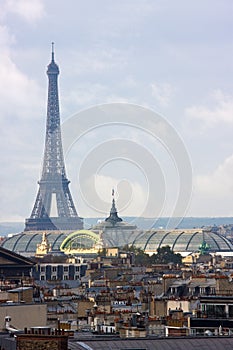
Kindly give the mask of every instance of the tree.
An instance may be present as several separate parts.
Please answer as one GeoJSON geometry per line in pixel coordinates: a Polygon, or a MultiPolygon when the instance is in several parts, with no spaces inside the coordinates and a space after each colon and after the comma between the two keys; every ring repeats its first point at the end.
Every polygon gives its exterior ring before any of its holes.
{"type": "Polygon", "coordinates": [[[145,253],[142,249],[134,246],[135,245],[130,245],[130,247],[127,243],[126,245],[122,247],[122,251],[123,250],[127,252],[132,252],[135,256],[135,257],[134,261],[135,265],[142,266],[146,266],[150,265],[150,259],[149,255],[145,253]]]}
{"type": "Polygon", "coordinates": [[[133,245],[129,246],[130,245],[126,245],[121,249],[128,252],[133,252],[135,255],[135,265],[145,266],[149,266],[152,264],[169,264],[167,263],[181,264],[182,262],[182,258],[181,254],[177,253],[177,254],[172,251],[170,247],[171,246],[165,246],[157,249],[157,254],[153,254],[151,257],[140,248],[138,248],[133,245]]]}
{"type": "Polygon", "coordinates": [[[169,245],[162,247],[157,249],[157,253],[156,255],[154,254],[151,258],[153,257],[153,263],[166,264],[168,263],[181,264],[182,260],[182,258],[181,254],[177,253],[174,253],[171,249],[169,245]]]}
{"type": "Polygon", "coordinates": [[[147,266],[151,264],[150,260],[150,256],[147,254],[143,252],[143,250],[139,249],[141,250],[137,252],[135,256],[135,265],[142,266],[147,266]]]}

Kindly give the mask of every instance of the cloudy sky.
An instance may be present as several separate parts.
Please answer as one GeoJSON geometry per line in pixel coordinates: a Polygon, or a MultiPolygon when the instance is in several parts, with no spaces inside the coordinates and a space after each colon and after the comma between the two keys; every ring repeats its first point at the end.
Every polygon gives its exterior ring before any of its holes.
{"type": "MultiPolygon", "coordinates": [[[[79,214],[84,217],[104,215],[111,202],[111,187],[115,188],[120,209],[122,215],[170,215],[182,189],[187,185],[185,191],[192,192],[190,202],[186,197],[182,215],[193,216],[233,216],[233,40],[233,4],[231,0],[199,0],[195,1],[179,0],[112,0],[88,1],[70,0],[65,1],[49,0],[1,0],[0,5],[0,120],[1,156],[0,221],[23,220],[30,215],[37,191],[37,182],[40,178],[45,134],[47,91],[46,67],[50,60],[51,42],[55,41],[55,58],[60,67],[59,86],[61,119],[64,124],[73,116],[79,115],[83,136],[73,144],[66,158],[68,178],[72,181],[70,186],[79,214]],[[179,148],[173,149],[149,135],[148,124],[144,131],[135,124],[127,129],[116,119],[116,125],[97,127],[85,133],[83,111],[92,107],[112,103],[121,103],[141,106],[160,115],[165,124],[169,124],[183,144],[183,150],[188,154],[192,170],[192,179],[184,180],[179,172],[178,156],[179,148]],[[111,153],[93,168],[85,171],[88,161],[98,158],[103,154],[102,146],[115,153],[111,162],[111,153]],[[131,158],[120,152],[119,157],[114,147],[117,138],[118,144],[116,148],[123,150],[131,143],[137,155],[131,158]],[[95,178],[94,186],[101,204],[90,191],[91,176],[95,178]],[[151,202],[152,191],[154,200],[147,211],[143,210],[151,202]],[[149,159],[152,154],[154,161],[149,159]]],[[[184,160],[184,173],[189,164],[184,160]]],[[[78,136],[78,122],[75,127],[78,136]]],[[[143,115],[144,120],[148,122],[147,116],[143,115]]]]}

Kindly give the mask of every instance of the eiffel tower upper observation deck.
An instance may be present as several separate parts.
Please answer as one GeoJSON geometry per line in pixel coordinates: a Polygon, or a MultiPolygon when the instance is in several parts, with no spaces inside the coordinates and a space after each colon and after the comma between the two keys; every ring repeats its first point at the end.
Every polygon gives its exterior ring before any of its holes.
{"type": "Polygon", "coordinates": [[[78,215],[73,202],[69,187],[70,181],[67,179],[66,174],[64,161],[61,135],[59,107],[58,86],[57,82],[59,73],[59,68],[54,59],[54,49],[52,44],[52,58],[47,70],[48,80],[48,93],[47,116],[46,132],[45,147],[41,180],[38,182],[39,188],[37,196],[30,218],[25,220],[25,231],[44,230],[77,230],[83,228],[83,221],[78,215]]]}

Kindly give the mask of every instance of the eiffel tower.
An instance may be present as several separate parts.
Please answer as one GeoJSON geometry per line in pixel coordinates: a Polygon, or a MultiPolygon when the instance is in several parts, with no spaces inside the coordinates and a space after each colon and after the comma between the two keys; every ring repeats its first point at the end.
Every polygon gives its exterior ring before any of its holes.
{"type": "Polygon", "coordinates": [[[66,176],[61,136],[60,119],[59,107],[58,86],[57,82],[59,73],[59,68],[54,59],[54,47],[52,42],[52,58],[47,70],[48,80],[48,93],[47,116],[45,147],[43,163],[42,176],[39,182],[39,189],[31,215],[25,222],[25,231],[56,230],[78,230],[83,228],[83,221],[78,215],[73,202],[69,187],[70,182],[66,176]]]}

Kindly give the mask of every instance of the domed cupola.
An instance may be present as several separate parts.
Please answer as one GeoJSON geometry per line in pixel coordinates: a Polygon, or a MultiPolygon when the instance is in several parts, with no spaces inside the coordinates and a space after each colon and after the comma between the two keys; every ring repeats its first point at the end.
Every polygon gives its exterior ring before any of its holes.
{"type": "Polygon", "coordinates": [[[110,222],[113,226],[115,226],[117,222],[121,222],[122,220],[118,215],[118,213],[115,205],[114,192],[114,188],[112,191],[113,200],[112,198],[112,205],[109,217],[105,219],[106,222],[110,222]]]}

